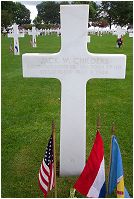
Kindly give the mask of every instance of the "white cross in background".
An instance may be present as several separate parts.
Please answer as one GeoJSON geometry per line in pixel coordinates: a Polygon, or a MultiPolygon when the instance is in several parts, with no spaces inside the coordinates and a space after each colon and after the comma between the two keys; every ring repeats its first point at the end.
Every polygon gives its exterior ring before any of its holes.
{"type": "Polygon", "coordinates": [[[79,175],[84,167],[85,163],[86,153],[86,87],[87,81],[93,78],[108,78],[123,79],[125,78],[126,64],[126,56],[119,54],[100,54],[90,53],[87,49],[88,21],[89,7],[88,5],[63,5],[60,7],[61,29],[61,50],[57,53],[46,53],[42,54],[32,53],[25,54],[22,56],[23,70],[23,77],[50,78],[58,78],[61,82],[61,116],[60,139],[60,175],[65,176],[75,175],[79,175]]]}
{"type": "Polygon", "coordinates": [[[19,55],[20,53],[19,46],[19,42],[18,37],[24,37],[24,34],[20,34],[18,30],[18,25],[14,24],[13,27],[13,31],[8,34],[8,37],[10,37],[14,38],[14,55],[19,55]]]}
{"type": "Polygon", "coordinates": [[[118,39],[122,37],[121,36],[125,35],[126,31],[126,30],[123,29],[119,26],[118,26],[115,32],[116,36],[117,34],[118,39]]]}
{"type": "Polygon", "coordinates": [[[38,35],[38,32],[37,32],[35,27],[32,27],[32,31],[28,31],[28,34],[31,35],[32,35],[32,45],[33,47],[37,47],[36,42],[36,35],[38,35]]]}

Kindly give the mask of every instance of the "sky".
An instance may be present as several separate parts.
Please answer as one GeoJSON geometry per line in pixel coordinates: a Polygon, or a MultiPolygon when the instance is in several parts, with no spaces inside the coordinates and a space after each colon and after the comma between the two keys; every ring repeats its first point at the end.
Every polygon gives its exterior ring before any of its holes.
{"type": "Polygon", "coordinates": [[[30,19],[33,21],[35,18],[35,16],[36,18],[38,13],[35,5],[29,5],[25,4],[25,7],[30,10],[30,19]]]}
{"type": "Polygon", "coordinates": [[[31,13],[30,14],[30,19],[33,20],[34,20],[38,13],[36,7],[36,5],[42,2],[43,1],[17,1],[19,2],[24,5],[25,5],[26,8],[29,9],[31,13]]]}

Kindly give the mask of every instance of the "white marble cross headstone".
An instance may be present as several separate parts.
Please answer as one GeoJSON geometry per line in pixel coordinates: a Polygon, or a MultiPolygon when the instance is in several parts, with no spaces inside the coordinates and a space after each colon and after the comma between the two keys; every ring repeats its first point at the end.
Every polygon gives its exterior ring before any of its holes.
{"type": "Polygon", "coordinates": [[[14,55],[19,55],[20,53],[19,46],[19,42],[18,37],[24,37],[24,35],[20,34],[19,33],[18,29],[18,25],[14,24],[13,27],[13,31],[7,35],[9,36],[7,37],[13,37],[14,39],[14,55]]]}
{"type": "Polygon", "coordinates": [[[5,26],[2,32],[2,33],[6,34],[7,32],[5,28],[5,26]]]}
{"type": "Polygon", "coordinates": [[[56,33],[57,31],[57,36],[60,36],[60,28],[57,28],[56,33]]]}
{"type": "Polygon", "coordinates": [[[121,26],[118,26],[115,32],[116,36],[117,34],[118,39],[122,37],[121,36],[125,35],[126,31],[127,30],[122,29],[121,26]]]}
{"type": "Polygon", "coordinates": [[[47,34],[47,30],[45,28],[44,33],[45,37],[47,34]]]}
{"type": "Polygon", "coordinates": [[[36,35],[38,34],[35,27],[32,27],[32,31],[28,31],[28,34],[31,35],[32,35],[32,45],[33,47],[37,47],[36,42],[36,35]]]}
{"type": "Polygon", "coordinates": [[[47,35],[50,35],[50,29],[47,29],[47,35]]]}
{"type": "Polygon", "coordinates": [[[61,48],[60,52],[51,54],[51,53],[38,54],[34,53],[30,53],[22,55],[23,73],[23,77],[50,78],[58,78],[61,82],[61,117],[60,140],[60,175],[64,176],[75,175],[79,175],[81,172],[85,164],[86,152],[86,85],[88,80],[92,78],[110,78],[121,79],[125,78],[126,62],[126,56],[118,54],[95,54],[88,52],[87,47],[88,21],[88,17],[89,5],[64,5],[60,7],[61,27],[61,48]]]}
{"type": "Polygon", "coordinates": [[[129,33],[129,37],[133,37],[133,33],[129,33]]]}

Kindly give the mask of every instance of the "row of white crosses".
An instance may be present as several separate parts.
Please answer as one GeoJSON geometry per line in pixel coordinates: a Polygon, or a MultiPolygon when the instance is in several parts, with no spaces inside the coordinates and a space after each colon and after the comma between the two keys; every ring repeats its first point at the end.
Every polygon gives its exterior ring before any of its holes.
{"type": "Polygon", "coordinates": [[[111,33],[110,32],[110,28],[108,27],[103,27],[105,28],[100,27],[96,26],[98,27],[91,26],[88,28],[88,32],[91,34],[97,34],[99,36],[103,34],[111,33]]]}
{"type": "Polygon", "coordinates": [[[121,28],[120,26],[117,26],[116,30],[115,28],[113,29],[108,28],[110,27],[103,27],[105,28],[100,27],[96,26],[98,27],[91,26],[88,28],[88,32],[91,34],[97,34],[99,36],[103,34],[112,33],[113,35],[117,35],[118,38],[121,38],[121,36],[125,35],[127,31],[125,28],[121,28]]]}
{"type": "MultiPolygon", "coordinates": [[[[51,35],[53,33],[57,33],[57,36],[61,35],[60,34],[60,28],[54,29],[40,29],[40,30],[33,28],[36,30],[37,34],[36,33],[37,36],[41,34],[43,35],[44,33],[45,37],[47,35],[51,35]]],[[[31,30],[28,30],[28,34],[31,35],[32,35],[31,32],[31,30]]]]}
{"type": "Polygon", "coordinates": [[[41,34],[46,36],[47,35],[51,35],[53,33],[57,33],[57,36],[61,35],[60,34],[60,28],[55,29],[49,28],[51,29],[42,29],[38,30],[37,28],[37,32],[39,32],[41,34]]]}
{"type": "Polygon", "coordinates": [[[57,36],[61,35],[60,34],[60,28],[56,28],[58,29],[45,29],[41,31],[45,36],[48,35],[52,34],[53,33],[57,33],[57,36]]]}
{"type": "MultiPolygon", "coordinates": [[[[52,28],[48,29],[39,29],[41,30],[36,29],[37,33],[37,36],[41,34],[47,36],[45,35],[50,35],[55,32],[57,31],[54,29],[50,29],[52,28]]],[[[27,31],[30,32],[30,30],[27,31]]]]}
{"type": "Polygon", "coordinates": [[[19,55],[20,53],[19,46],[19,42],[18,37],[24,37],[24,34],[23,33],[19,33],[18,29],[18,25],[14,24],[13,27],[12,33],[11,31],[8,35],[8,37],[10,37],[14,38],[14,55],[19,55]]]}
{"type": "MultiPolygon", "coordinates": [[[[8,34],[8,37],[10,37],[14,38],[14,55],[19,55],[20,53],[19,46],[19,42],[18,37],[24,37],[25,33],[24,29],[19,32],[18,27],[18,25],[14,24],[13,26],[13,30],[10,30],[8,34]]],[[[34,27],[32,27],[32,30],[29,30],[28,28],[28,35],[31,35],[32,37],[32,47],[35,47],[33,48],[37,47],[36,40],[36,36],[40,35],[43,31],[44,30],[38,30],[34,27]]],[[[49,35],[51,31],[52,33],[52,29],[50,30],[49,28],[47,31],[45,28],[44,33],[45,31],[46,30],[46,31],[49,35]]],[[[58,33],[60,30],[59,28],[58,33]]],[[[4,31],[5,33],[5,30],[4,31]]],[[[56,33],[56,30],[55,31],[56,33]]]]}
{"type": "Polygon", "coordinates": [[[60,52],[51,54],[52,53],[46,53],[42,54],[36,53],[30,53],[22,55],[23,73],[23,77],[46,78],[58,78],[61,82],[61,116],[60,139],[60,175],[64,176],[79,175],[84,167],[86,158],[86,87],[87,81],[93,78],[108,78],[123,79],[125,78],[126,64],[126,56],[121,54],[95,54],[88,52],[87,47],[88,23],[88,17],[89,5],[60,5],[61,31],[61,48],[60,52]]]}
{"type": "MultiPolygon", "coordinates": [[[[56,32],[56,30],[50,29],[44,29],[46,30],[41,29],[39,30],[34,27],[32,27],[32,30],[28,30],[28,35],[32,35],[32,45],[33,47],[37,47],[36,40],[36,36],[41,35],[39,34],[43,33],[46,35],[44,36],[49,35],[53,32],[56,32]]],[[[59,28],[57,35],[58,33],[59,35],[60,30],[59,28]]]]}
{"type": "MultiPolygon", "coordinates": [[[[25,31],[23,30],[19,32],[18,27],[18,25],[14,24],[13,26],[13,30],[10,30],[8,34],[8,37],[14,38],[14,55],[20,55],[19,43],[19,39],[17,38],[22,37],[24,37],[25,33],[25,31]]],[[[28,31],[28,34],[31,35],[32,35],[32,46],[35,47],[36,47],[36,36],[40,34],[39,31],[36,30],[35,27],[32,27],[32,31],[28,31]]]]}
{"type": "Polygon", "coordinates": [[[133,29],[131,28],[132,29],[128,29],[129,37],[133,37],[133,29]]]}

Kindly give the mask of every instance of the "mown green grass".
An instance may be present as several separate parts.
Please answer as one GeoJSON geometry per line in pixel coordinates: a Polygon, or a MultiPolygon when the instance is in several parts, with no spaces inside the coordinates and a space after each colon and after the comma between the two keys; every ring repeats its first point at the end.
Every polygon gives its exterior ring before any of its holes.
{"type": "MultiPolygon", "coordinates": [[[[56,79],[47,79],[23,78],[22,73],[22,54],[30,52],[47,52],[51,53],[60,51],[60,38],[55,35],[45,37],[41,36],[37,37],[37,48],[31,48],[30,43],[30,37],[20,38],[20,56],[15,56],[9,51],[10,39],[6,37],[2,37],[2,65],[2,131],[1,135],[2,147],[2,192],[2,197],[30,197],[44,197],[38,186],[38,173],[42,159],[44,154],[44,150],[48,142],[51,132],[51,123],[53,118],[56,124],[57,158],[57,162],[59,162],[60,123],[60,104],[61,88],[60,81],[56,79]]],[[[122,53],[127,55],[127,65],[126,78],[122,80],[102,79],[93,79],[88,81],[87,86],[87,159],[91,150],[96,132],[96,122],[99,112],[101,116],[101,134],[104,140],[106,177],[109,164],[111,129],[112,122],[115,122],[116,130],[116,134],[121,151],[123,160],[125,183],[125,185],[131,195],[132,195],[133,180],[133,156],[132,152],[133,148],[133,144],[132,140],[133,136],[132,127],[132,87],[133,83],[132,78],[132,39],[127,36],[124,37],[124,45],[122,49],[115,48],[116,36],[106,35],[102,37],[91,36],[91,42],[88,46],[89,51],[95,53],[122,53]]],[[[77,177],[61,177],[57,176],[58,197],[69,197],[69,191],[76,181],[77,177]]],[[[50,197],[54,197],[52,190],[48,196],[50,197]]],[[[77,193],[77,197],[83,197],[77,193]]]]}

